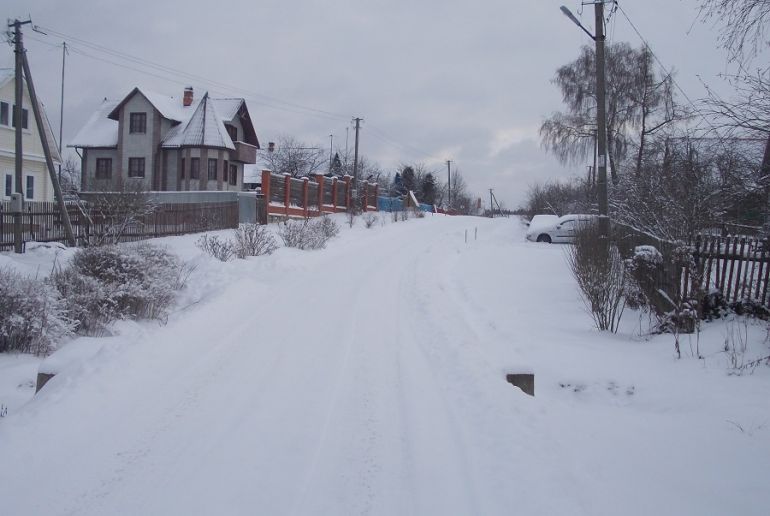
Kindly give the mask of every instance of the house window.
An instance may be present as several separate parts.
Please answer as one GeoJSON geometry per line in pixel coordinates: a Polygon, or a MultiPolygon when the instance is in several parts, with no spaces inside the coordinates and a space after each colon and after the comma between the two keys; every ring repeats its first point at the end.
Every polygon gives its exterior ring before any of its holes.
{"type": "Polygon", "coordinates": [[[129,133],[146,133],[146,113],[142,112],[131,112],[130,115],[130,122],[129,133]]]}
{"type": "MultiPolygon", "coordinates": [[[[23,129],[28,129],[28,110],[24,108],[22,108],[21,113],[21,125],[23,129]]],[[[16,107],[14,104],[13,113],[14,111],[14,116],[12,122],[12,127],[16,127],[15,121],[16,115],[16,107]]]]}
{"type": "Polygon", "coordinates": [[[10,125],[9,120],[9,104],[6,102],[0,102],[0,125],[8,126],[10,125]]]}
{"type": "Polygon", "coordinates": [[[5,195],[6,197],[10,197],[12,195],[13,191],[13,176],[10,174],[6,174],[5,179],[5,195]]]}
{"type": "Polygon", "coordinates": [[[229,183],[232,185],[237,185],[237,165],[235,164],[230,164],[230,169],[229,167],[230,172],[229,183]]]}
{"type": "Polygon", "coordinates": [[[232,140],[234,142],[238,140],[238,133],[237,128],[231,125],[227,124],[225,126],[228,134],[232,140]]]}
{"type": "Polygon", "coordinates": [[[26,198],[29,199],[33,199],[34,195],[34,176],[27,176],[26,179],[26,198]]]}
{"type": "Polygon", "coordinates": [[[128,178],[145,178],[145,158],[129,158],[129,163],[128,178]]]}
{"type": "Polygon", "coordinates": [[[208,161],[208,180],[216,180],[217,178],[217,159],[213,158],[209,158],[208,161]]]}
{"type": "Polygon", "coordinates": [[[112,173],[112,158],[96,158],[96,165],[95,178],[100,180],[107,179],[111,179],[112,173]]]}
{"type": "Polygon", "coordinates": [[[190,158],[190,179],[200,179],[200,158],[190,158]]]}

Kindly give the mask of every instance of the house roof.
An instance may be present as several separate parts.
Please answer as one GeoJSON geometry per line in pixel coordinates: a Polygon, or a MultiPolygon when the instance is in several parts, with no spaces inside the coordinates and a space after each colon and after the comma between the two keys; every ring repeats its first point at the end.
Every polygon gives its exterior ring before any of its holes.
{"type": "Polygon", "coordinates": [[[200,146],[224,148],[234,150],[235,146],[226,129],[215,107],[216,102],[209,98],[207,92],[199,102],[192,115],[186,123],[182,123],[172,128],[162,142],[162,147],[167,148],[186,146],[200,146]]]}
{"type": "Polygon", "coordinates": [[[187,146],[203,146],[234,149],[236,148],[223,123],[239,119],[243,128],[243,141],[260,148],[244,99],[236,98],[213,99],[206,92],[201,99],[189,106],[184,106],[181,99],[156,93],[151,91],[135,87],[120,101],[104,101],[99,108],[68,146],[82,148],[103,148],[116,147],[118,142],[118,120],[122,106],[136,94],[142,95],[164,117],[174,124],[162,141],[163,148],[173,148],[187,146]]]}
{"type": "Polygon", "coordinates": [[[119,114],[122,106],[136,94],[138,93],[145,97],[161,114],[164,118],[175,121],[180,122],[184,121],[189,115],[189,109],[183,105],[181,99],[161,94],[148,90],[135,87],[121,100],[107,116],[116,121],[119,119],[119,114]]]}
{"type": "Polygon", "coordinates": [[[106,148],[117,147],[118,139],[118,129],[119,125],[117,121],[108,118],[109,113],[111,113],[119,103],[118,101],[112,101],[105,98],[101,105],[77,134],[68,146],[82,148],[106,148]]]}

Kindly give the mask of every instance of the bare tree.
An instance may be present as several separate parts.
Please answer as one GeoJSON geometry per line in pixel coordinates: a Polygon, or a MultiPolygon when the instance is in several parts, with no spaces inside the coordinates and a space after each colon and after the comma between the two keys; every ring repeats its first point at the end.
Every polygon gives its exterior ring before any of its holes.
{"type": "Polygon", "coordinates": [[[720,43],[729,53],[730,61],[747,62],[754,58],[767,44],[767,33],[770,20],[770,0],[701,0],[701,14],[704,20],[714,19],[722,27],[720,31],[720,43]]]}
{"type": "Polygon", "coordinates": [[[311,146],[290,136],[281,136],[278,141],[273,151],[263,151],[263,157],[267,165],[276,174],[288,174],[294,177],[304,177],[317,172],[327,172],[329,164],[325,150],[319,146],[311,146]]]}
{"type": "MultiPolygon", "coordinates": [[[[636,140],[642,148],[646,137],[675,119],[670,77],[658,77],[653,68],[651,54],[647,48],[634,49],[626,43],[616,43],[606,46],[606,57],[607,86],[606,91],[607,137],[609,165],[613,183],[618,183],[618,163],[624,159],[636,140]]],[[[577,164],[595,153],[596,116],[595,53],[593,48],[584,45],[577,60],[559,68],[553,81],[561,89],[563,100],[567,107],[567,112],[556,112],[542,123],[540,133],[543,147],[565,163],[577,164]]]]}
{"type": "Polygon", "coordinates": [[[119,183],[116,188],[110,188],[106,191],[101,191],[97,188],[90,188],[88,194],[83,195],[84,199],[88,202],[90,222],[90,229],[87,235],[87,242],[89,246],[96,246],[116,244],[120,242],[124,235],[134,227],[143,226],[145,216],[152,214],[157,208],[157,204],[152,198],[143,182],[137,181],[127,181],[119,183]]]}
{"type": "Polygon", "coordinates": [[[70,194],[79,191],[81,180],[80,160],[77,160],[70,156],[64,160],[61,166],[61,188],[63,193],[70,194]]]}

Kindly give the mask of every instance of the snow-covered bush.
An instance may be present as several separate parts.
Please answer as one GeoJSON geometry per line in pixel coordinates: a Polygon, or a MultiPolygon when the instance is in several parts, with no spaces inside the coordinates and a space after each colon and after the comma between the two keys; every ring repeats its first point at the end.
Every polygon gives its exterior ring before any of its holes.
{"type": "Polygon", "coordinates": [[[104,246],[81,249],[76,253],[68,267],[54,270],[49,279],[65,300],[68,314],[78,322],[78,332],[86,334],[100,334],[110,321],[123,318],[134,319],[146,318],[162,319],[166,316],[175,296],[175,292],[183,287],[190,269],[165,249],[147,244],[141,244],[133,247],[104,246]]]}
{"type": "Polygon", "coordinates": [[[204,252],[217,259],[224,262],[228,261],[233,257],[234,253],[233,244],[228,240],[220,240],[218,236],[210,236],[207,234],[203,234],[196,243],[196,246],[204,252]]]}
{"type": "Polygon", "coordinates": [[[378,219],[377,215],[371,212],[367,212],[363,217],[364,224],[367,229],[371,228],[377,221],[378,219]]]}
{"type": "Polygon", "coordinates": [[[243,259],[249,256],[258,256],[270,254],[278,248],[274,237],[270,231],[265,226],[254,224],[242,224],[234,233],[234,240],[231,245],[237,258],[243,259]]]}
{"type": "Polygon", "coordinates": [[[332,218],[327,215],[325,215],[313,223],[326,240],[330,239],[338,235],[340,230],[338,225],[332,218]]]}
{"type": "Polygon", "coordinates": [[[0,352],[11,351],[27,353],[45,354],[53,350],[58,340],[72,333],[75,325],[67,315],[64,301],[57,291],[44,281],[26,277],[10,269],[0,269],[0,352]]]}
{"type": "Polygon", "coordinates": [[[583,226],[576,231],[574,245],[569,247],[567,251],[568,264],[578,284],[582,298],[598,329],[616,332],[625,307],[624,295],[626,282],[624,264],[617,247],[609,244],[601,233],[598,223],[583,226]]]}
{"type": "Polygon", "coordinates": [[[338,233],[339,229],[333,220],[322,218],[316,222],[291,220],[287,221],[279,227],[278,234],[286,247],[292,247],[304,250],[320,249],[324,248],[328,240],[338,233]]]}

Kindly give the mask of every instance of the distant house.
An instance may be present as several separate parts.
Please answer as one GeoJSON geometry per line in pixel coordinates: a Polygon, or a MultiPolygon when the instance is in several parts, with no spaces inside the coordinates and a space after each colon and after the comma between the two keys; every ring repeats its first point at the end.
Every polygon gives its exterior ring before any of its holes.
{"type": "MultiPolygon", "coordinates": [[[[25,80],[23,92],[22,113],[21,117],[23,158],[22,167],[22,191],[26,200],[35,201],[54,201],[54,190],[46,165],[42,143],[31,107],[31,101],[25,80]]],[[[6,200],[10,199],[12,193],[16,191],[15,176],[15,126],[13,114],[15,107],[15,75],[13,69],[0,69],[0,161],[1,199],[6,200]]],[[[50,147],[54,163],[57,167],[61,161],[53,134],[44,109],[41,105],[45,127],[45,131],[50,147]]]]}
{"type": "Polygon", "coordinates": [[[186,88],[181,99],[162,95],[135,87],[128,95],[118,102],[105,100],[97,111],[80,131],[69,146],[80,149],[82,158],[82,191],[118,189],[130,185],[138,185],[145,189],[157,191],[208,190],[242,190],[244,164],[255,164],[259,143],[244,98],[214,99],[206,93],[196,102],[192,88],[186,88]]]}

